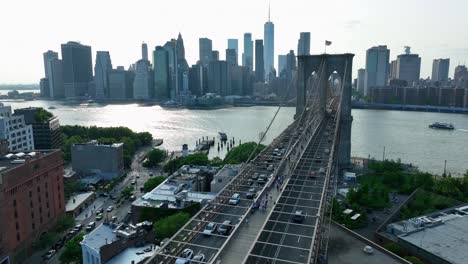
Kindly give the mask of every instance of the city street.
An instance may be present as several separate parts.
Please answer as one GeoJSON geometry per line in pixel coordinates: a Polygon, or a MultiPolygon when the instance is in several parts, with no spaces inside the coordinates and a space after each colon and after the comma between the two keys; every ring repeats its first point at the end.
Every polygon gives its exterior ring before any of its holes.
{"type": "MultiPolygon", "coordinates": [[[[147,152],[153,147],[149,146],[142,148],[137,151],[131,165],[131,169],[127,174],[123,181],[116,185],[113,190],[109,191],[109,196],[105,197],[98,191],[96,195],[96,199],[79,215],[75,219],[75,225],[82,224],[83,228],[80,232],[84,232],[87,225],[91,222],[96,222],[96,227],[100,225],[106,218],[110,220],[113,216],[117,216],[117,222],[124,220],[131,210],[131,201],[129,199],[121,201],[120,204],[115,204],[120,196],[122,190],[128,186],[134,186],[134,190],[133,195],[138,198],[145,194],[140,191],[146,181],[151,177],[162,175],[162,168],[149,169],[142,166],[142,160],[146,152],[147,152]],[[103,209],[103,219],[98,221],[97,222],[95,212],[100,209],[103,209]],[[114,208],[110,213],[106,210],[109,206],[113,206],[114,208]],[[135,185],[131,185],[133,179],[136,181],[135,185]],[[112,196],[115,199],[111,199],[112,196]]],[[[26,264],[48,263],[52,264],[56,264],[60,263],[59,258],[63,251],[63,246],[51,259],[44,261],[41,257],[51,248],[38,252],[26,260],[26,264]]],[[[67,234],[65,232],[62,237],[67,234]]]]}

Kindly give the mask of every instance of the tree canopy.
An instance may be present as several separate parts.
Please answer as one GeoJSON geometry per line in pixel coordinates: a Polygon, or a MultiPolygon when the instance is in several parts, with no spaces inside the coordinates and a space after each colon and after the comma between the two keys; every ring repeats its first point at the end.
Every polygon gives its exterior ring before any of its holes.
{"type": "Polygon", "coordinates": [[[253,151],[255,153],[251,156],[253,157],[257,156],[266,146],[261,144],[257,147],[257,143],[253,142],[249,142],[238,145],[236,148],[235,146],[231,151],[229,151],[224,159],[224,164],[237,164],[242,163],[247,161],[247,160],[253,151]]]}
{"type": "Polygon", "coordinates": [[[82,263],[82,251],[80,243],[83,239],[85,233],[81,233],[76,236],[70,240],[65,243],[63,252],[60,256],[59,259],[61,263],[66,263],[64,264],[73,263],[82,263]]]}
{"type": "Polygon", "coordinates": [[[143,163],[143,166],[148,167],[153,167],[160,163],[164,161],[166,157],[166,152],[160,149],[155,148],[148,152],[146,156],[147,156],[147,160],[143,163]]]}
{"type": "Polygon", "coordinates": [[[158,186],[163,182],[167,179],[166,178],[162,176],[157,176],[159,177],[153,177],[148,179],[144,184],[144,191],[147,192],[151,191],[152,190],[158,186]]]}
{"type": "Polygon", "coordinates": [[[154,229],[156,234],[156,238],[160,239],[169,238],[177,232],[186,222],[190,220],[190,214],[183,212],[179,212],[179,213],[169,216],[154,223],[154,229]]]}

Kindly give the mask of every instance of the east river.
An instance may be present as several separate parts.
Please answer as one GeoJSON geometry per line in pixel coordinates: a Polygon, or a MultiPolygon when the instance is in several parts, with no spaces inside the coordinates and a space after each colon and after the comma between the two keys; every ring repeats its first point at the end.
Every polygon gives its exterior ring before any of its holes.
{"type": "MultiPolygon", "coordinates": [[[[169,109],[158,106],[146,106],[135,104],[121,104],[103,105],[99,104],[65,105],[59,102],[38,100],[36,101],[2,101],[6,105],[11,105],[13,109],[31,106],[48,108],[52,106],[56,108],[48,110],[59,116],[61,124],[67,125],[102,126],[126,126],[136,131],[148,131],[156,138],[162,138],[164,142],[163,146],[170,151],[181,150],[182,144],[187,143],[190,149],[194,148],[196,141],[202,137],[217,138],[218,131],[224,131],[230,139],[234,137],[236,142],[258,141],[261,133],[267,127],[277,108],[273,107],[236,107],[214,110],[169,109]]],[[[459,175],[468,169],[468,115],[437,113],[372,110],[359,110],[355,109],[352,113],[354,119],[352,129],[352,156],[363,157],[383,158],[385,146],[385,159],[400,159],[405,162],[417,165],[421,170],[437,173],[443,173],[444,161],[447,160],[447,171],[459,175]],[[446,122],[453,123],[456,129],[452,131],[428,129],[428,125],[434,122],[446,122]]],[[[268,143],[282,131],[293,120],[294,108],[282,108],[265,139],[264,143],[268,143]]],[[[210,150],[210,157],[225,155],[225,148],[218,152],[217,147],[210,150]]]]}

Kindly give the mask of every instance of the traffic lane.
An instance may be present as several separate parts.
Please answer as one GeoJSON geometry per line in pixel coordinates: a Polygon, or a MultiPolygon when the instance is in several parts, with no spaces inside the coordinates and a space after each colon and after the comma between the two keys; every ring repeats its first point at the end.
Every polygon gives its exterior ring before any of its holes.
{"type": "Polygon", "coordinates": [[[194,252],[194,256],[198,254],[204,254],[205,256],[205,261],[203,262],[210,262],[218,251],[217,249],[213,249],[192,244],[188,243],[181,242],[175,241],[170,241],[165,248],[167,252],[170,252],[169,255],[175,254],[174,257],[180,257],[180,255],[184,249],[190,249],[194,252]],[[174,248],[177,252],[172,251],[174,248]]]}
{"type": "Polygon", "coordinates": [[[268,243],[279,244],[281,243],[278,242],[283,241],[281,244],[287,246],[299,248],[307,250],[309,249],[312,242],[312,238],[310,237],[303,236],[299,235],[287,234],[276,233],[268,231],[262,231],[258,239],[258,241],[268,243]]]}
{"type": "MultiPolygon", "coordinates": [[[[307,259],[309,252],[308,250],[290,247],[284,247],[277,245],[267,244],[257,241],[254,246],[252,250],[252,254],[257,255],[263,256],[271,258],[276,258],[281,259],[287,261],[292,261],[300,263],[309,263],[307,259]]],[[[277,263],[279,262],[274,262],[277,263]]]]}
{"type": "Polygon", "coordinates": [[[264,230],[277,232],[293,234],[298,235],[302,235],[312,237],[314,232],[314,226],[307,226],[299,225],[291,223],[282,223],[274,222],[269,220],[265,225],[265,226],[264,230]]]}
{"type": "MultiPolygon", "coordinates": [[[[186,230],[181,230],[175,238],[175,242],[176,241],[184,242],[191,241],[188,243],[203,247],[219,249],[227,239],[227,236],[223,236],[215,234],[204,234],[199,232],[186,230]]],[[[202,231],[204,230],[199,230],[202,231]]]]}

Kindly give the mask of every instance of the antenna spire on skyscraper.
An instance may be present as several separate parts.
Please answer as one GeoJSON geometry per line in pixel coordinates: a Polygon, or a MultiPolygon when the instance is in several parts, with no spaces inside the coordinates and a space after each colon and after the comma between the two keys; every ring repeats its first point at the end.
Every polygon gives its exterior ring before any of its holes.
{"type": "Polygon", "coordinates": [[[269,2],[268,15],[268,22],[270,22],[270,8],[271,2],[269,2]]]}

